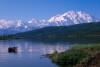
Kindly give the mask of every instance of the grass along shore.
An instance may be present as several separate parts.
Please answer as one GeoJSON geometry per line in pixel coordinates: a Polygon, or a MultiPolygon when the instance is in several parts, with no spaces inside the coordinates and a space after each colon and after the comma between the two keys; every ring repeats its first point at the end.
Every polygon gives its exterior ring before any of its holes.
{"type": "Polygon", "coordinates": [[[54,63],[60,66],[61,67],[99,67],[100,66],[99,62],[100,64],[100,44],[91,44],[93,45],[89,44],[91,45],[74,45],[71,49],[64,52],[60,52],[60,53],[56,51],[52,54],[47,54],[47,58],[48,56],[52,61],[54,63]]]}

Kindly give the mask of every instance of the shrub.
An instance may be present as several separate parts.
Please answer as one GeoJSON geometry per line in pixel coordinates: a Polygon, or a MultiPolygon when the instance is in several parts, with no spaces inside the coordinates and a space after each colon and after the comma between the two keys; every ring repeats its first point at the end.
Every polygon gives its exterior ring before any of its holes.
{"type": "Polygon", "coordinates": [[[90,56],[89,54],[81,50],[70,50],[65,52],[59,53],[55,52],[51,55],[49,57],[53,60],[51,61],[61,66],[72,66],[80,62],[84,59],[90,56]]]}

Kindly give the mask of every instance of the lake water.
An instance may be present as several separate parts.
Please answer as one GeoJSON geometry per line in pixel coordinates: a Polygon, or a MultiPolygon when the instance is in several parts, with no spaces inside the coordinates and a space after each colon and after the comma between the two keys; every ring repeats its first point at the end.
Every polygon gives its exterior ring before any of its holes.
{"type": "Polygon", "coordinates": [[[73,39],[75,38],[69,39],[63,39],[59,38],[61,39],[42,39],[36,40],[38,39],[34,40],[32,39],[28,40],[30,39],[26,40],[0,40],[0,67],[58,67],[58,66],[52,63],[50,59],[42,56],[43,55],[52,53],[57,50],[58,51],[60,52],[70,49],[72,45],[77,44],[97,44],[95,43],[99,44],[98,43],[100,44],[100,38],[77,38],[73,39]],[[16,53],[8,53],[8,48],[10,47],[18,47],[18,52],[16,53]]]}
{"type": "MultiPolygon", "coordinates": [[[[0,67],[58,67],[58,66],[52,63],[51,60],[45,57],[41,57],[43,56],[41,55],[48,54],[52,53],[57,50],[58,51],[60,52],[70,49],[72,45],[79,42],[80,44],[81,42],[88,43],[82,40],[83,41],[72,40],[71,42],[70,40],[66,41],[66,40],[62,42],[59,42],[59,40],[57,41],[48,41],[44,42],[46,41],[42,41],[26,40],[1,40],[0,43],[0,67]],[[18,52],[16,53],[8,53],[8,47],[18,47],[18,52]]],[[[92,40],[91,42],[93,42],[92,40]]]]}

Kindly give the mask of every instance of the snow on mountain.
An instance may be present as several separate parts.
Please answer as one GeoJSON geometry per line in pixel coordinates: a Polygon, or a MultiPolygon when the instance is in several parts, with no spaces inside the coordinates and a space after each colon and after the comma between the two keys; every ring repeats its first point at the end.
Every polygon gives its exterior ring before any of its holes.
{"type": "Polygon", "coordinates": [[[17,33],[22,32],[33,30],[39,28],[51,26],[65,26],[77,24],[82,23],[87,23],[99,21],[99,20],[92,16],[84,12],[80,11],[69,11],[63,14],[59,14],[50,18],[49,20],[38,20],[32,19],[27,22],[25,22],[21,20],[12,21],[1,19],[0,20],[0,34],[13,34],[17,33]]]}
{"type": "Polygon", "coordinates": [[[87,23],[93,22],[98,20],[95,18],[94,18],[88,14],[84,12],[79,11],[79,12],[72,11],[68,11],[68,12],[63,14],[59,14],[49,19],[48,22],[52,23],[56,23],[58,27],[59,26],[63,25],[61,26],[66,25],[71,25],[76,24],[88,22],[87,23]]]}
{"type": "Polygon", "coordinates": [[[4,29],[9,27],[13,25],[14,24],[10,21],[4,20],[5,19],[0,19],[0,29],[4,29]]]}

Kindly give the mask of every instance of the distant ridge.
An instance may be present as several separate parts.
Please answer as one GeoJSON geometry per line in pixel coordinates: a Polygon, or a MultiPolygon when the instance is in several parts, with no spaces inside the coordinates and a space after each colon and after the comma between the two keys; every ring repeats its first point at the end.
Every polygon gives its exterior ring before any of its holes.
{"type": "Polygon", "coordinates": [[[93,22],[95,23],[86,23],[74,25],[68,26],[61,26],[47,27],[39,29],[38,29],[31,31],[21,33],[14,35],[15,37],[30,38],[52,38],[67,37],[93,37],[91,36],[96,37],[100,36],[100,22],[97,23],[93,22]]]}

